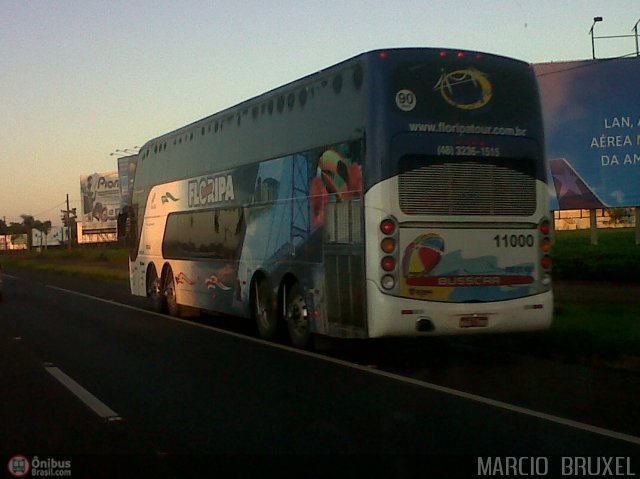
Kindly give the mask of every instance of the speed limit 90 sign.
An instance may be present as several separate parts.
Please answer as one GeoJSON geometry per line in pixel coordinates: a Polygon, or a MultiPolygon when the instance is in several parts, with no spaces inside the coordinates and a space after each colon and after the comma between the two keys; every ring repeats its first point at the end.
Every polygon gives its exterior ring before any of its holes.
{"type": "Polygon", "coordinates": [[[396,93],[395,100],[396,105],[400,110],[405,111],[410,111],[414,109],[416,105],[416,97],[414,93],[410,90],[406,89],[401,89],[396,93]]]}

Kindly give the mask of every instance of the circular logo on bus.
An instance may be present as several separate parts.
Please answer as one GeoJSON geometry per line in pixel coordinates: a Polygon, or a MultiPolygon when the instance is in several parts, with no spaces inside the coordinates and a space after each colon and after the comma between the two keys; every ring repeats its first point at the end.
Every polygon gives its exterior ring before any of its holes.
{"type": "Polygon", "coordinates": [[[470,110],[481,108],[491,101],[493,92],[491,83],[485,74],[473,68],[456,70],[448,73],[443,73],[434,89],[439,91],[444,99],[450,104],[459,109],[470,110]]]}

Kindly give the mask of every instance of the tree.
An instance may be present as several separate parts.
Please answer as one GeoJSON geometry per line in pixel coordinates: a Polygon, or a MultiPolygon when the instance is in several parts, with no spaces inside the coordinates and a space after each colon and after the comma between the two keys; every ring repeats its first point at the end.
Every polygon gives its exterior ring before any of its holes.
{"type": "Polygon", "coordinates": [[[32,249],[32,232],[34,225],[35,220],[32,215],[23,214],[21,217],[23,221],[23,224],[26,230],[27,236],[27,249],[30,250],[32,249]]]}
{"type": "Polygon", "coordinates": [[[627,218],[630,216],[630,212],[625,208],[613,208],[608,210],[608,212],[610,219],[610,223],[615,225],[620,224],[627,222],[627,218]]]}
{"type": "Polygon", "coordinates": [[[37,230],[41,233],[40,240],[40,245],[38,246],[43,246],[43,236],[45,245],[44,243],[45,249],[47,245],[46,242],[46,237],[50,231],[52,227],[52,222],[49,220],[43,222],[38,220],[34,220],[33,225],[33,229],[37,230]]]}
{"type": "Polygon", "coordinates": [[[13,235],[20,234],[24,234],[25,232],[25,228],[23,224],[19,223],[11,222],[11,223],[8,227],[8,232],[7,234],[13,235]]]}

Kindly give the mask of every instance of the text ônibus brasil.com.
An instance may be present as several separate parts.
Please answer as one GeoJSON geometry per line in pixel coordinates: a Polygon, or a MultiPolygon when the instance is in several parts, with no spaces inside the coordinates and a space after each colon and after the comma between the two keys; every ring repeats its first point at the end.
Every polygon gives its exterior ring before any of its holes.
{"type": "Polygon", "coordinates": [[[514,136],[521,137],[526,136],[527,130],[519,127],[507,127],[487,126],[471,124],[449,124],[442,121],[437,123],[409,123],[409,130],[412,132],[439,133],[470,134],[496,135],[499,136],[514,136]]]}

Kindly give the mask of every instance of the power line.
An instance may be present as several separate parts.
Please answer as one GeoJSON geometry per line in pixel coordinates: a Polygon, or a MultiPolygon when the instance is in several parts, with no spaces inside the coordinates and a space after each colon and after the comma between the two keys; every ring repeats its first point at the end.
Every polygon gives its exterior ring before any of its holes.
{"type": "Polygon", "coordinates": [[[33,215],[34,217],[42,215],[65,204],[66,202],[67,201],[63,201],[58,204],[41,212],[34,215],[33,215]]]}

